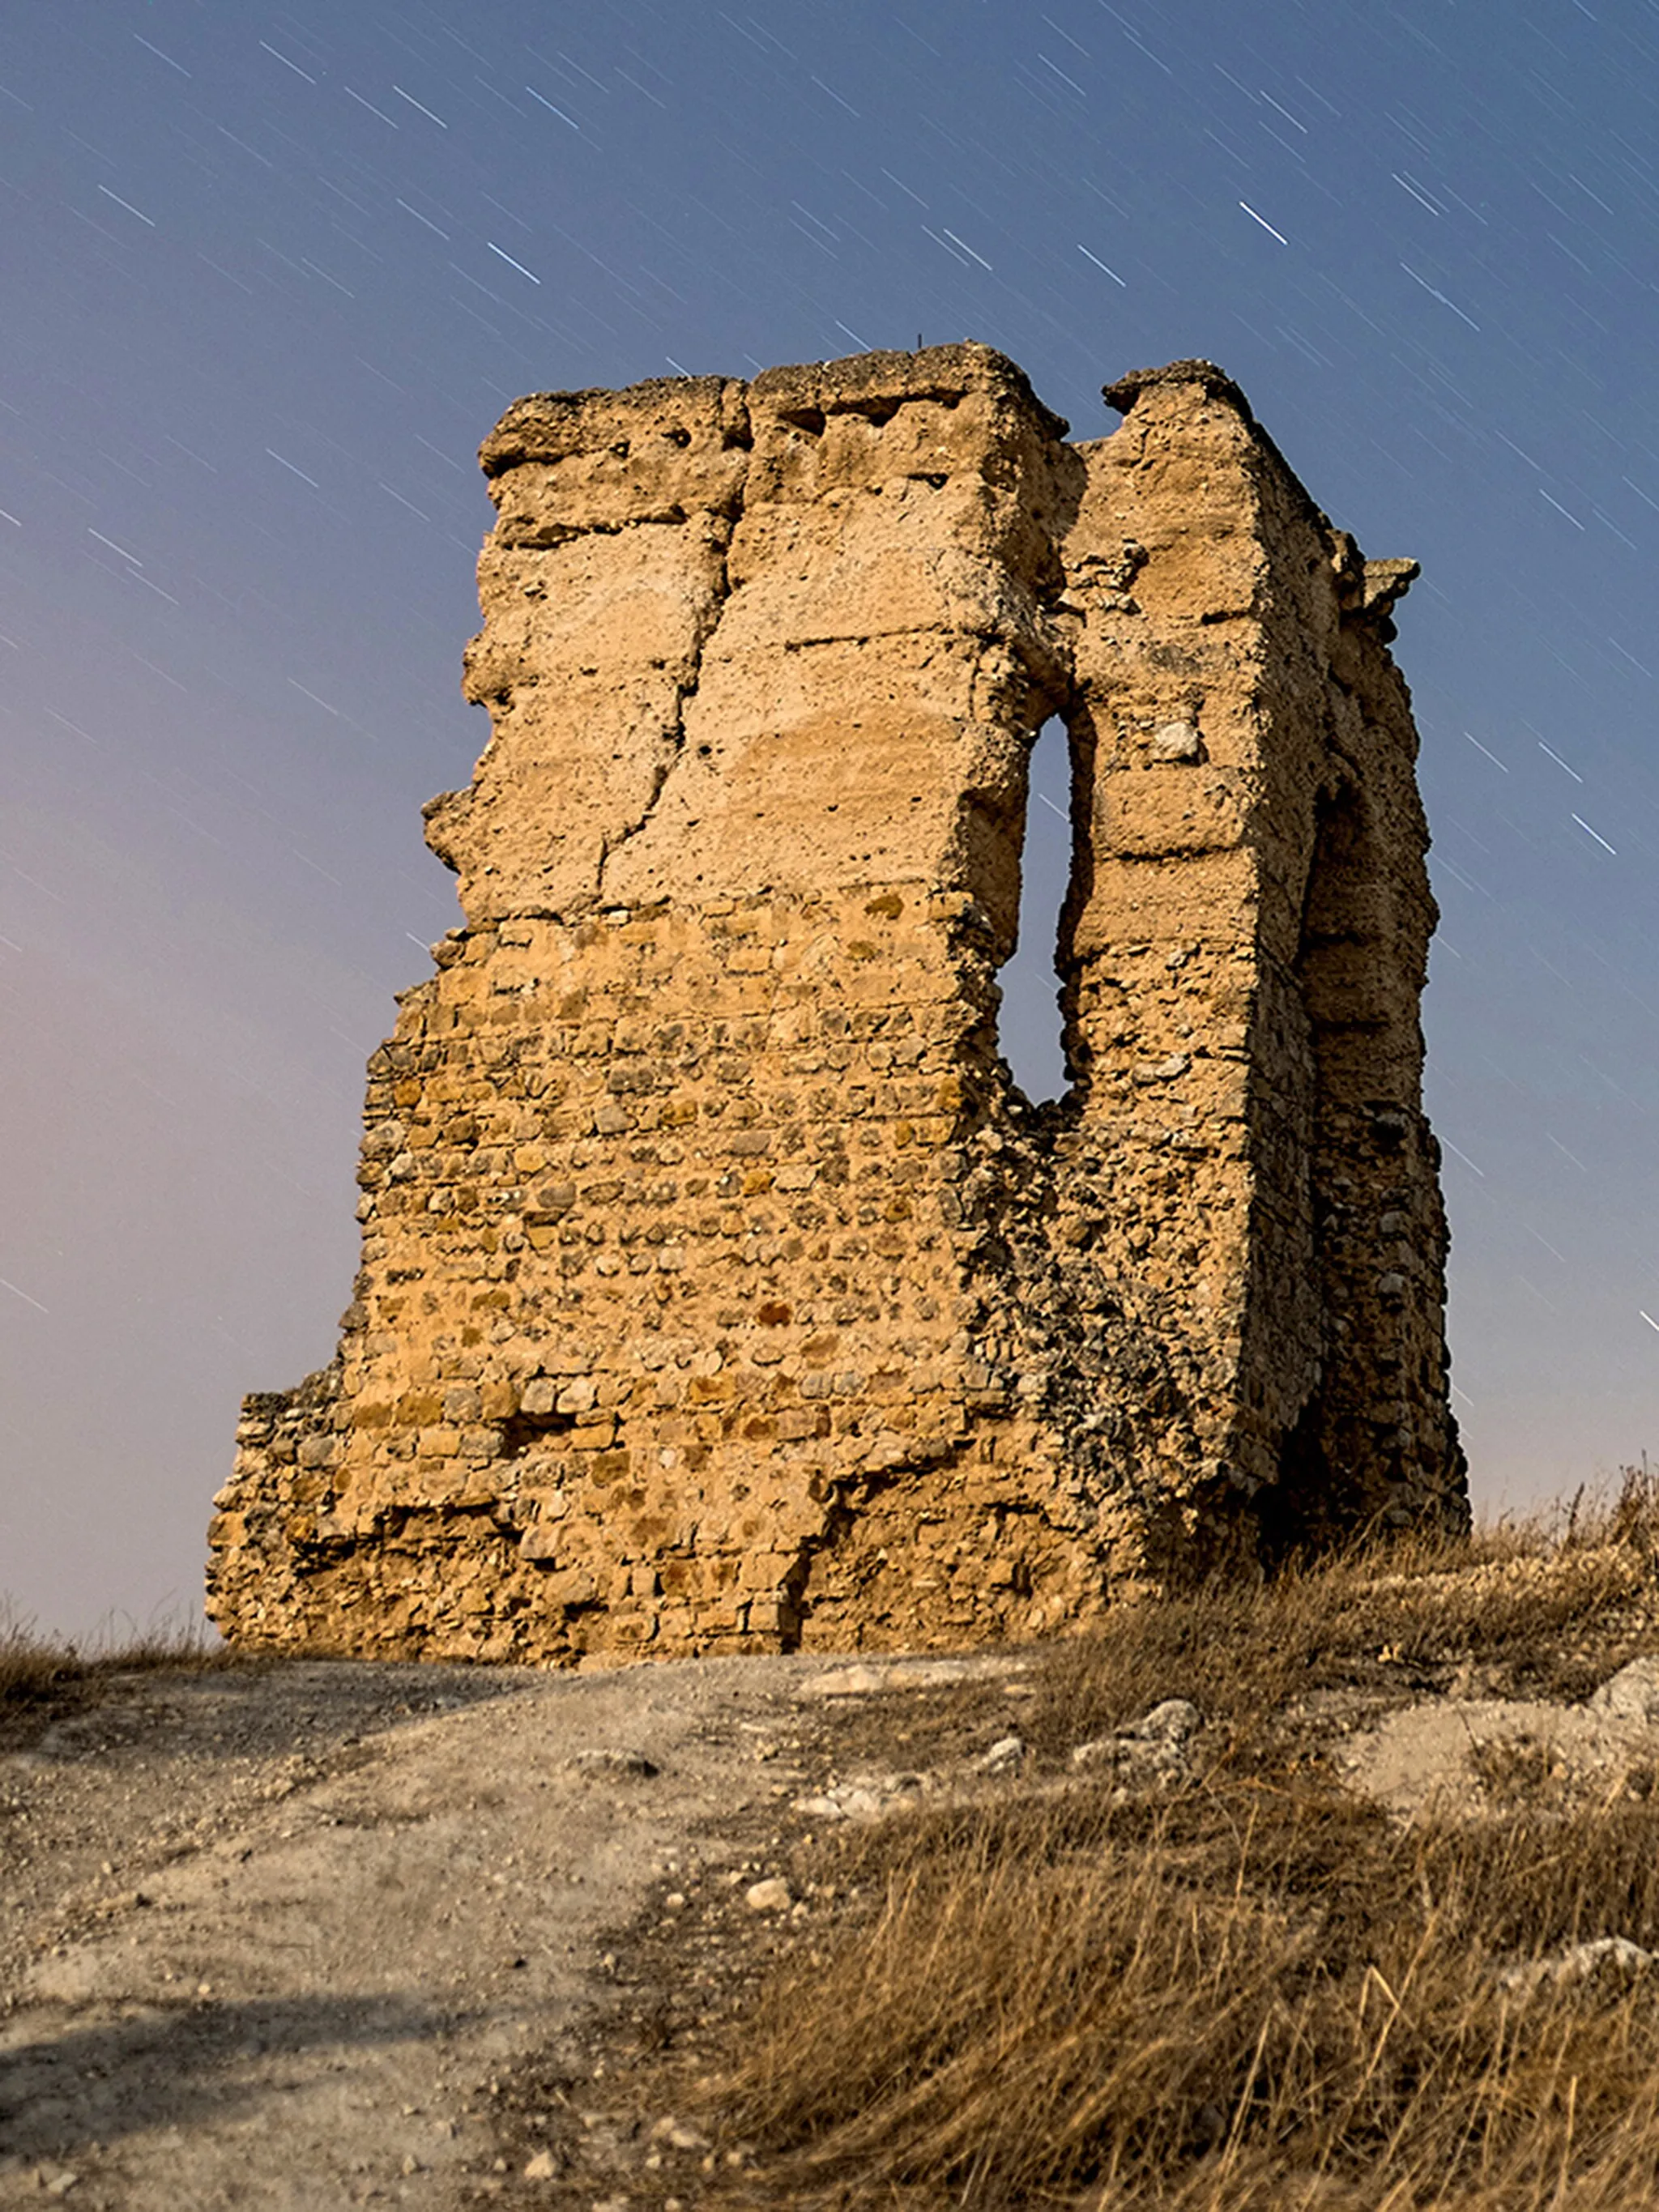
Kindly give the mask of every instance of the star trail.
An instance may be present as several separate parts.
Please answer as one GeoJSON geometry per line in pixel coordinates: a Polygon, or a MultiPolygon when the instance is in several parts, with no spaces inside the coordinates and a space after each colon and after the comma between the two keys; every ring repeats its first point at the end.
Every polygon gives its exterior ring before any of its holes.
{"type": "MultiPolygon", "coordinates": [[[[208,1501],[228,1466],[239,1392],[289,1384],[327,1357],[356,1260],[348,1218],[362,1066],[455,910],[450,879],[420,842],[421,803],[465,781],[487,730],[457,690],[488,504],[471,455],[515,395],[975,337],[1012,353],[1080,438],[1111,430],[1098,388],[1133,368],[1201,354],[1226,367],[1305,482],[1371,556],[1422,562],[1395,650],[1414,692],[1441,922],[1425,1001],[1429,1112],[1446,1146],[1455,1372],[1478,1504],[1517,1509],[1658,1449],[1659,707],[1649,563],[1659,560],[1659,440],[1650,397],[1659,332],[1659,9],[1525,0],[1498,15],[1429,0],[995,7],[989,0],[573,6],[562,0],[210,7],[197,0],[107,0],[96,9],[14,9],[0,25],[0,240],[9,308],[0,356],[0,999],[7,1034],[0,1297],[0,1589],[50,1626],[194,1608],[208,1501]]],[[[1037,761],[1024,944],[1009,975],[1005,1040],[1034,1091],[1055,1083],[1051,945],[1066,854],[1065,763],[1049,746],[1037,761]]]]}

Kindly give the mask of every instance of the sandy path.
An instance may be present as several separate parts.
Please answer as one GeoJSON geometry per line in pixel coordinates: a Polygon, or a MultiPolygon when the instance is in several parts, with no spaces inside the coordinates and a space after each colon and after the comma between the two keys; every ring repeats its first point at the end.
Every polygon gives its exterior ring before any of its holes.
{"type": "Polygon", "coordinates": [[[0,1764],[0,2208],[66,2200],[126,2212],[194,2212],[222,2206],[314,2212],[374,2201],[441,2211],[476,2200],[492,2161],[487,2084],[529,2047],[545,2048],[605,1991],[604,1936],[641,1910],[665,1851],[713,1820],[702,1856],[719,1859],[719,1826],[787,1792],[796,1778],[787,1765],[756,1765],[756,1735],[788,1722],[803,1662],[747,1659],[573,1678],[477,1668],[294,1665],[260,1671],[130,1677],[100,1706],[0,1764]],[[628,1759],[580,1763],[582,1753],[642,1753],[658,1773],[629,1772],[628,1759]]]}

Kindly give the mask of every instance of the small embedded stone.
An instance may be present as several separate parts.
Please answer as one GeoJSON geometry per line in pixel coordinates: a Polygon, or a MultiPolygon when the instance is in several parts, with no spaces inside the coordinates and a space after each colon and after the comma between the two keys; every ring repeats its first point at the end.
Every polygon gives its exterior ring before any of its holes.
{"type": "Polygon", "coordinates": [[[788,1882],[779,1876],[757,1881],[745,1891],[745,1904],[750,1911],[759,1913],[787,1911],[794,1901],[788,1882]]]}
{"type": "Polygon", "coordinates": [[[1188,1055],[1176,1052],[1159,1061],[1133,1071],[1133,1081],[1143,1085],[1175,1080],[1186,1073],[1191,1066],[1188,1055]]]}
{"type": "Polygon", "coordinates": [[[1162,726],[1153,732],[1150,746],[1151,758],[1158,763],[1197,763],[1205,757],[1205,749],[1201,734],[1195,726],[1188,721],[1173,721],[1162,726]]]}

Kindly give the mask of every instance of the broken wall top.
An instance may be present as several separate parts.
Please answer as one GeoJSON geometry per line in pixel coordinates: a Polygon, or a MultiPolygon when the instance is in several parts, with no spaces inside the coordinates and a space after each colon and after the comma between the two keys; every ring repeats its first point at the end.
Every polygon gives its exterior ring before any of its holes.
{"type": "Polygon", "coordinates": [[[495,731],[470,787],[428,807],[429,843],[453,867],[469,921],[728,895],[909,880],[975,896],[1001,957],[1012,942],[1028,737],[1068,696],[1088,561],[1066,562],[1079,511],[1111,478],[1102,460],[1184,478],[1178,534],[1191,544],[1199,574],[1168,549],[1146,586],[1176,607],[1197,592],[1209,622],[1256,608],[1266,580],[1261,509],[1273,504],[1316,546],[1332,611],[1363,604],[1382,622],[1415,565],[1365,564],[1309,499],[1230,379],[1209,362],[1185,362],[1121,378],[1105,396],[1129,418],[1114,438],[1076,447],[1015,364],[985,346],[965,344],[769,370],[750,383],[715,377],[655,380],[623,390],[533,394],[509,408],[480,453],[500,519],[479,565],[487,626],[467,656],[466,696],[490,708],[495,731]]]}

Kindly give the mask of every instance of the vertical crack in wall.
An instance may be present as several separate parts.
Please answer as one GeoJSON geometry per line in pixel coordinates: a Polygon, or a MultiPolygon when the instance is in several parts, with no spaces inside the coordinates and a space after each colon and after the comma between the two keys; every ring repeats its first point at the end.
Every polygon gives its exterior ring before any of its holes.
{"type": "MultiPolygon", "coordinates": [[[[611,858],[621,846],[641,833],[650,822],[672,771],[685,754],[687,709],[699,692],[705,655],[718,629],[732,591],[729,559],[732,544],[742,521],[746,489],[746,471],[730,487],[727,504],[710,515],[714,542],[720,556],[718,574],[709,599],[698,611],[690,647],[690,672],[677,684],[672,717],[665,734],[667,742],[654,770],[651,787],[636,819],[603,836],[594,890],[601,901],[605,896],[605,873],[611,858]]],[[[753,447],[745,393],[734,401],[738,419],[728,434],[746,453],[753,447]]]]}

